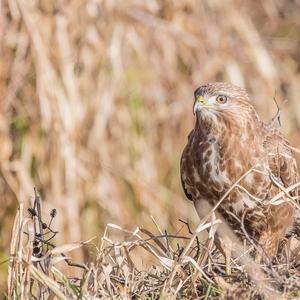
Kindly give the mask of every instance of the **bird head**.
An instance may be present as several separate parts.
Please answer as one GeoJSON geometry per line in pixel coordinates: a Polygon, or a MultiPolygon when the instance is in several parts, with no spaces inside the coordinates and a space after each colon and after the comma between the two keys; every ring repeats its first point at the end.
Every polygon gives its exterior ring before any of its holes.
{"type": "Polygon", "coordinates": [[[195,90],[194,95],[195,99],[194,100],[193,111],[196,116],[202,118],[202,119],[213,118],[224,115],[230,116],[241,115],[246,112],[247,114],[254,109],[250,103],[248,95],[244,89],[238,87],[231,84],[220,82],[213,83],[209,83],[201,86],[195,90]]]}

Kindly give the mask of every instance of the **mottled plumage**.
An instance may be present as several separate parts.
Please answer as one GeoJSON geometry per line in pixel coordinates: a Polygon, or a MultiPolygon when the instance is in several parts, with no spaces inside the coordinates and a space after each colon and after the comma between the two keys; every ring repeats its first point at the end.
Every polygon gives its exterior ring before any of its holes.
{"type": "MultiPolygon", "coordinates": [[[[209,201],[213,205],[217,203],[224,194],[242,175],[255,166],[253,170],[239,182],[239,186],[235,187],[220,205],[220,210],[228,221],[233,227],[240,226],[227,212],[233,213],[241,219],[244,214],[245,225],[250,234],[260,243],[268,256],[274,256],[277,252],[279,240],[290,230],[294,222],[295,210],[288,197],[284,197],[284,202],[278,205],[271,205],[267,202],[280,192],[278,185],[286,187],[290,186],[298,181],[298,176],[296,163],[287,141],[283,137],[277,129],[262,122],[251,103],[245,90],[230,84],[220,83],[209,83],[198,88],[195,92],[194,111],[196,115],[196,123],[188,138],[188,142],[183,152],[181,160],[181,181],[187,198],[195,202],[202,199],[209,201]]],[[[289,194],[292,197],[297,195],[299,191],[295,190],[289,194]]]]}

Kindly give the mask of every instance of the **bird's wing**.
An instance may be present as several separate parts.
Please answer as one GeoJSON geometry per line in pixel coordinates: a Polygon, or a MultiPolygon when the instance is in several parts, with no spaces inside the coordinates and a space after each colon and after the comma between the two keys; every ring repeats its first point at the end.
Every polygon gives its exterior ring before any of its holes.
{"type": "MultiPolygon", "coordinates": [[[[184,149],[181,157],[180,164],[180,174],[182,187],[184,192],[186,196],[189,200],[193,200],[192,197],[192,195],[186,188],[187,174],[188,171],[186,167],[186,164],[188,160],[188,154],[189,142],[188,143],[184,149]]],[[[190,138],[193,133],[193,131],[189,134],[188,139],[188,141],[190,141],[190,138]]]]}
{"type": "MultiPolygon", "coordinates": [[[[270,170],[273,176],[280,180],[285,188],[286,188],[298,182],[299,178],[297,166],[293,151],[291,149],[287,140],[286,141],[279,131],[273,128],[266,137],[264,145],[268,153],[268,161],[270,170]]],[[[291,196],[296,196],[299,194],[297,188],[291,192],[291,196]]]]}
{"type": "Polygon", "coordinates": [[[181,182],[183,190],[186,196],[189,200],[193,200],[192,197],[192,196],[187,190],[185,187],[184,180],[183,182],[182,172],[181,175],[181,182]]]}

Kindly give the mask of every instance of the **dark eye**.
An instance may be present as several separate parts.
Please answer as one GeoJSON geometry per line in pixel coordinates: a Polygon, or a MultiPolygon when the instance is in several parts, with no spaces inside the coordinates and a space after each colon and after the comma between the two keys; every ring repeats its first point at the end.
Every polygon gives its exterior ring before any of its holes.
{"type": "Polygon", "coordinates": [[[223,95],[219,95],[216,99],[217,102],[221,104],[225,104],[227,101],[227,96],[223,95]]]}

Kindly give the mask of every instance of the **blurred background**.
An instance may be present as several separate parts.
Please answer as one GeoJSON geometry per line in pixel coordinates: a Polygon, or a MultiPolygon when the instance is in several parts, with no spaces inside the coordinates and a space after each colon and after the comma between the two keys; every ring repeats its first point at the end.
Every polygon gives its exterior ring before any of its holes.
{"type": "MultiPolygon", "coordinates": [[[[0,9],[0,235],[0,262],[7,259],[13,221],[19,202],[23,201],[26,207],[30,206],[36,186],[42,197],[45,213],[56,207],[57,213],[53,228],[60,232],[56,239],[57,244],[88,239],[94,235],[101,236],[107,223],[114,223],[131,230],[138,226],[152,228],[152,215],[162,229],[177,230],[179,217],[195,226],[197,217],[190,201],[186,201],[181,188],[179,173],[180,156],[195,121],[192,113],[193,91],[201,84],[212,81],[227,81],[246,88],[261,116],[267,122],[277,113],[274,96],[281,107],[281,129],[295,147],[300,147],[300,1],[266,0],[262,1],[132,0],[86,0],[62,1],[1,0],[0,9]]],[[[0,264],[0,276],[3,288],[7,264],[0,264]]],[[[82,252],[79,256],[87,261],[88,253],[82,252]]]]}

